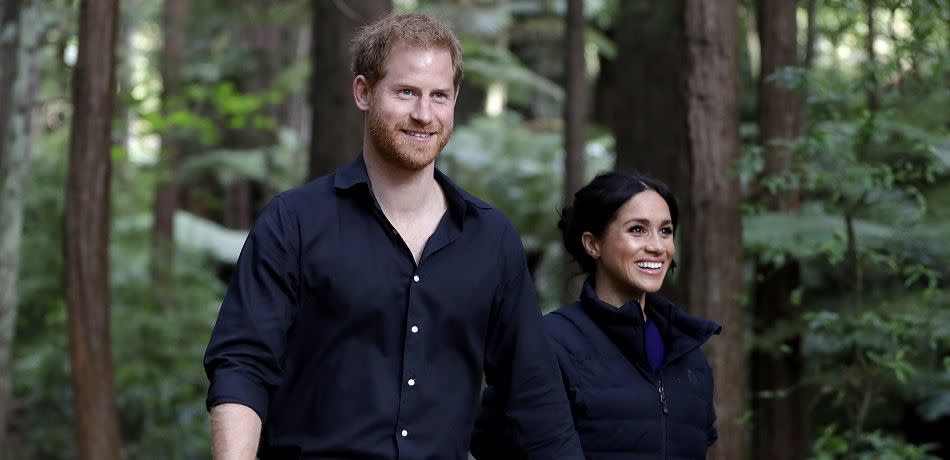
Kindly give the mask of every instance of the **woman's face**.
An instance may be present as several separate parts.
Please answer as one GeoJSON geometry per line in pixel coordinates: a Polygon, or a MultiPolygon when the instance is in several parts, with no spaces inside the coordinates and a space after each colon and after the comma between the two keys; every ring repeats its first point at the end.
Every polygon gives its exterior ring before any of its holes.
{"type": "Polygon", "coordinates": [[[640,301],[642,307],[646,293],[659,290],[675,255],[674,232],[669,207],[663,198],[653,190],[646,190],[631,197],[618,211],[616,216],[599,239],[588,232],[582,236],[585,248],[596,261],[596,273],[595,277],[597,294],[603,300],[618,307],[633,299],[640,301]]]}

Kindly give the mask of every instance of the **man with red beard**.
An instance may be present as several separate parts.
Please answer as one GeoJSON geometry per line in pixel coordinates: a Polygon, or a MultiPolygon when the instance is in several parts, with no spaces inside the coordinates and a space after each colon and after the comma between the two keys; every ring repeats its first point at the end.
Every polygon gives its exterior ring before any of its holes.
{"type": "Polygon", "coordinates": [[[354,162],[299,188],[279,194],[261,212],[245,244],[204,357],[210,383],[207,405],[211,412],[213,452],[220,459],[326,459],[466,459],[483,376],[501,396],[508,433],[530,459],[583,459],[557,368],[541,326],[539,309],[517,231],[502,213],[453,184],[433,163],[451,136],[463,65],[456,36],[443,24],[418,12],[390,16],[364,28],[354,42],[353,95],[356,106],[364,113],[363,150],[354,162]]]}

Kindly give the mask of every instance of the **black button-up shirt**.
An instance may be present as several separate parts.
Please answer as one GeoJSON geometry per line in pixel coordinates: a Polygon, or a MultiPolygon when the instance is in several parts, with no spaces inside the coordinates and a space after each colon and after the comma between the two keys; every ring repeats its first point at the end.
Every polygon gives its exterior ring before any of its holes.
{"type": "Polygon", "coordinates": [[[466,459],[483,374],[505,397],[512,434],[533,458],[583,458],[557,368],[541,326],[539,309],[518,234],[508,219],[500,212],[457,187],[436,170],[436,177],[446,196],[449,209],[426,244],[418,265],[403,240],[383,215],[373,195],[362,157],[335,173],[277,196],[262,210],[244,246],[205,354],[205,368],[211,383],[207,406],[237,402],[255,410],[264,422],[260,458],[351,459],[466,459]]]}

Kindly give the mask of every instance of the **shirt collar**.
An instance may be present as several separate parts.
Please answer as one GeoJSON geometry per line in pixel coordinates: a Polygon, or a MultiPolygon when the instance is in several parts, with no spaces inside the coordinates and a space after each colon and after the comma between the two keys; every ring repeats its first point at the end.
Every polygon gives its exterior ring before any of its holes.
{"type": "MultiPolygon", "coordinates": [[[[472,207],[484,209],[491,208],[488,204],[468,193],[453,183],[446,175],[436,168],[434,174],[436,180],[442,188],[445,194],[449,211],[460,225],[466,212],[472,207]]],[[[337,169],[333,179],[333,185],[338,190],[351,190],[362,184],[368,192],[371,188],[369,179],[362,151],[354,161],[337,169]]]]}

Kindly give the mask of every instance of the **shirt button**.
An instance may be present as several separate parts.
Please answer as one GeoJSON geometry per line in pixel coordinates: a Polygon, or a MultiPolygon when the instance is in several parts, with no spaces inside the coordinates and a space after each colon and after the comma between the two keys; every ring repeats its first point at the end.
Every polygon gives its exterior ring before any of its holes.
{"type": "Polygon", "coordinates": [[[408,435],[408,431],[406,430],[402,430],[401,432],[401,436],[404,437],[406,437],[408,435]]]}
{"type": "Polygon", "coordinates": [[[419,277],[418,275],[414,275],[413,278],[414,281],[417,282],[421,279],[419,277]]]}
{"type": "Polygon", "coordinates": [[[416,326],[412,326],[411,328],[411,332],[413,333],[417,333],[419,330],[420,329],[416,326]]]}
{"type": "Polygon", "coordinates": [[[409,386],[414,386],[415,384],[415,380],[413,379],[409,379],[407,383],[408,383],[409,386]]]}

